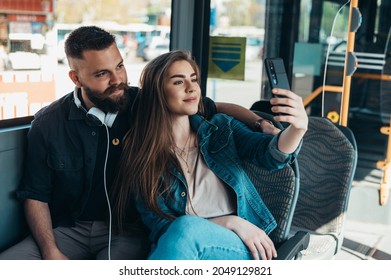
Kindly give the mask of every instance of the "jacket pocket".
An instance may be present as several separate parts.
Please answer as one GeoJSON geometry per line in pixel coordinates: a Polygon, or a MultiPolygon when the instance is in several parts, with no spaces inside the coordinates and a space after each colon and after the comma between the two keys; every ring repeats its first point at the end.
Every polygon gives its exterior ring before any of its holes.
{"type": "Polygon", "coordinates": [[[54,170],[59,171],[73,171],[80,170],[83,166],[83,157],[79,156],[61,155],[56,155],[50,154],[47,159],[47,162],[48,166],[54,170]]]}
{"type": "Polygon", "coordinates": [[[230,130],[228,126],[221,128],[213,133],[212,138],[211,136],[209,147],[209,151],[212,153],[217,153],[229,146],[229,145],[233,143],[230,143],[232,135],[232,130],[230,130]]]}

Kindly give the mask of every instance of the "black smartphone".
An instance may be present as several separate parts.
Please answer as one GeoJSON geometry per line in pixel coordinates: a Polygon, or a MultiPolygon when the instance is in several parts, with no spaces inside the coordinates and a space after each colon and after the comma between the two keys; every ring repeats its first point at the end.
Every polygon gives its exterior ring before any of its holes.
{"type": "Polygon", "coordinates": [[[269,82],[272,89],[274,88],[278,88],[290,90],[290,87],[284,64],[282,59],[280,58],[266,58],[265,61],[265,67],[269,82]]]}

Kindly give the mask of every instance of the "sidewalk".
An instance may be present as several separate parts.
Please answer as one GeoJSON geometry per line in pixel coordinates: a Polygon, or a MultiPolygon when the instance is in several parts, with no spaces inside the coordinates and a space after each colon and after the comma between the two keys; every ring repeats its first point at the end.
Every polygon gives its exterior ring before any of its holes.
{"type": "Polygon", "coordinates": [[[334,259],[338,260],[391,260],[391,225],[380,224],[347,220],[345,226],[345,238],[341,249],[334,259]]]}

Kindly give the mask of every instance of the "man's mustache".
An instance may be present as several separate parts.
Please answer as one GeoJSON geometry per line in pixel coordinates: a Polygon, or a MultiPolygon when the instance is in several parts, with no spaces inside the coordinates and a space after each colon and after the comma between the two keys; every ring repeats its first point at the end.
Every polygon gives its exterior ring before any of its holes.
{"type": "Polygon", "coordinates": [[[103,93],[102,99],[106,98],[107,97],[112,93],[117,90],[127,90],[129,87],[129,85],[125,83],[121,83],[117,85],[113,85],[107,88],[103,93]]]}

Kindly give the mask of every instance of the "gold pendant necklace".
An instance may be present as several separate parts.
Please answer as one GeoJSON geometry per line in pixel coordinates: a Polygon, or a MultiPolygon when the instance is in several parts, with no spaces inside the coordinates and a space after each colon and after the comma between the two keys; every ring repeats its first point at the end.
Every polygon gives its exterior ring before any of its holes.
{"type": "Polygon", "coordinates": [[[175,152],[179,157],[184,162],[186,166],[186,170],[185,171],[190,174],[191,172],[191,171],[188,160],[189,160],[189,156],[191,144],[191,132],[190,132],[185,144],[185,145],[182,149],[176,146],[175,152]],[[188,145],[187,148],[187,153],[186,150],[186,145],[188,145]],[[179,150],[179,153],[176,151],[179,150]]]}

